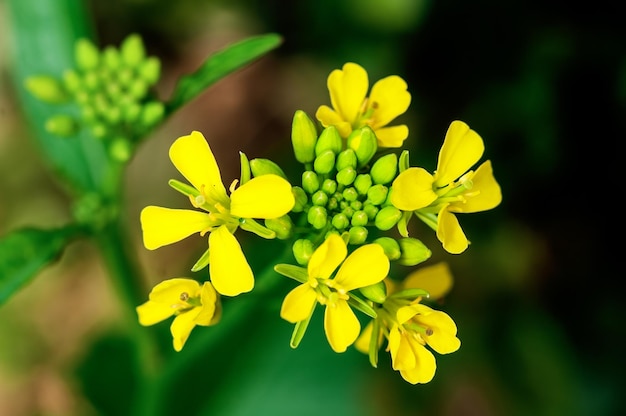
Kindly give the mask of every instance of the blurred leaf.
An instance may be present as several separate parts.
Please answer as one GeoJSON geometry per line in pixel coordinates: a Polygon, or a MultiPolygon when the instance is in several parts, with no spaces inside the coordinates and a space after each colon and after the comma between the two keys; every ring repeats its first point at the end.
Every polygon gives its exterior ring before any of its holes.
{"type": "Polygon", "coordinates": [[[75,226],[57,229],[45,230],[30,228],[26,228],[14,231],[0,239],[0,306],[40,271],[44,267],[58,258],[64,248],[71,239],[77,235],[78,230],[75,226]]]}
{"type": "Polygon", "coordinates": [[[25,80],[30,76],[43,75],[60,77],[65,70],[74,66],[74,43],[80,37],[90,37],[92,29],[89,25],[91,19],[87,16],[84,2],[79,0],[50,0],[42,2],[38,0],[8,0],[11,47],[13,64],[12,77],[26,117],[34,130],[35,138],[49,161],[57,171],[75,187],[81,190],[94,190],[101,189],[103,181],[108,173],[106,151],[102,142],[97,140],[85,133],[78,137],[62,138],[48,133],[44,127],[46,120],[53,115],[66,112],[76,114],[77,108],[73,105],[56,105],[44,103],[33,97],[24,87],[25,80]]]}
{"type": "Polygon", "coordinates": [[[173,112],[197,96],[220,79],[259,58],[279,46],[283,40],[278,34],[267,34],[248,38],[228,46],[209,57],[197,71],[181,78],[176,86],[168,106],[168,112],[173,112]]]}

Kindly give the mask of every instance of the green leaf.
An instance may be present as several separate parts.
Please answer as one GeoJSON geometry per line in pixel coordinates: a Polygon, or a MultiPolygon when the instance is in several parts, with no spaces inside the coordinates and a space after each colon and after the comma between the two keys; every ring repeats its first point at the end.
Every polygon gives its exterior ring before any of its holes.
{"type": "Polygon", "coordinates": [[[65,70],[74,67],[74,44],[77,39],[90,37],[92,29],[89,25],[91,19],[87,16],[84,2],[79,0],[53,0],[42,2],[38,0],[8,0],[10,30],[9,35],[13,66],[11,70],[12,80],[29,124],[40,147],[55,170],[79,190],[97,190],[103,188],[103,183],[110,173],[104,144],[85,133],[75,137],[61,138],[46,131],[45,124],[50,117],[62,113],[78,116],[78,108],[72,104],[59,105],[41,102],[25,89],[25,79],[34,76],[51,76],[60,78],[65,70]]]}
{"type": "Polygon", "coordinates": [[[180,79],[167,106],[167,113],[173,112],[196,97],[209,87],[224,77],[268,53],[279,46],[282,42],[282,38],[276,34],[267,34],[248,38],[242,41],[232,44],[210,56],[197,71],[180,79]]]}
{"type": "Polygon", "coordinates": [[[11,232],[0,239],[0,306],[29,281],[44,267],[58,258],[68,242],[79,234],[79,228],[72,226],[64,228],[46,230],[30,228],[24,228],[11,232]]]}

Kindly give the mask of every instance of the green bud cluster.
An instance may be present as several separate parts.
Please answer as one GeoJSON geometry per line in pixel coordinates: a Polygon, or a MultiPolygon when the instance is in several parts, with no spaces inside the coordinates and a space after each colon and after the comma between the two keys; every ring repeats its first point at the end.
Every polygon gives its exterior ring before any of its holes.
{"type": "MultiPolygon", "coordinates": [[[[366,127],[354,130],[345,141],[334,126],[325,127],[318,136],[315,123],[302,111],[296,111],[292,126],[292,143],[297,160],[305,166],[300,187],[294,187],[296,202],[293,212],[304,213],[305,221],[315,234],[324,237],[331,233],[339,233],[349,244],[358,245],[365,244],[372,229],[383,231],[391,230],[403,218],[403,213],[390,203],[390,186],[404,166],[407,156],[390,153],[382,155],[378,153],[377,140],[372,128],[366,127]]],[[[405,265],[415,265],[430,257],[430,252],[418,239],[406,238],[397,240],[390,237],[383,237],[374,241],[382,245],[388,257],[405,265]]],[[[299,239],[292,248],[299,264],[306,264],[314,248],[312,242],[306,239],[299,239]]]]}
{"type": "Polygon", "coordinates": [[[122,43],[119,49],[109,46],[100,52],[90,40],[80,39],[75,44],[75,68],[66,70],[60,79],[46,75],[30,77],[26,81],[25,86],[34,96],[43,101],[55,104],[75,103],[78,107],[78,114],[61,114],[53,116],[46,121],[45,128],[52,134],[67,137],[77,135],[80,128],[88,129],[95,138],[110,140],[109,147],[111,156],[122,161],[131,157],[134,142],[143,136],[163,119],[165,110],[163,103],[152,97],[151,89],[160,77],[160,61],[155,57],[148,57],[141,39],[138,35],[134,34],[127,37],[122,43]]]}

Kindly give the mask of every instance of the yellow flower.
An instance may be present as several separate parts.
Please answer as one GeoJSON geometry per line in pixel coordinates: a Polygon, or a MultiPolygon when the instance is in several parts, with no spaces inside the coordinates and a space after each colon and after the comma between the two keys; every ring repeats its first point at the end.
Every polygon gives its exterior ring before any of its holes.
{"type": "Polygon", "coordinates": [[[176,351],[181,351],[195,325],[207,326],[215,324],[219,321],[221,311],[218,296],[210,282],[204,282],[202,286],[195,280],[184,278],[173,278],[162,282],[156,285],[149,295],[149,300],[136,308],[140,324],[144,326],[152,325],[162,321],[174,315],[176,316],[171,324],[170,329],[173,339],[173,346],[176,351]]]}
{"type": "Polygon", "coordinates": [[[484,151],[484,145],[480,136],[461,121],[452,121],[439,154],[437,169],[432,175],[423,168],[412,167],[401,172],[392,184],[391,202],[396,208],[406,211],[413,211],[421,219],[437,231],[437,236],[447,251],[454,254],[461,253],[468,247],[469,243],[454,213],[470,213],[488,210],[498,206],[502,199],[501,190],[493,175],[491,162],[487,161],[481,164],[476,171],[469,170],[481,157],[484,151]]]}
{"type": "MultiPolygon", "coordinates": [[[[370,359],[375,356],[383,341],[383,336],[387,337],[388,343],[387,349],[390,353],[392,360],[392,368],[400,373],[405,380],[413,384],[430,382],[434,376],[436,369],[435,357],[426,346],[440,354],[447,354],[458,350],[461,341],[456,337],[457,329],[455,323],[448,315],[420,303],[422,299],[420,295],[412,300],[406,296],[412,289],[423,289],[431,293],[431,298],[437,299],[444,296],[450,289],[452,284],[452,277],[446,263],[440,263],[435,265],[422,268],[412,273],[401,283],[393,283],[390,279],[385,280],[389,295],[381,306],[376,309],[377,317],[369,323],[357,340],[355,346],[359,351],[370,354],[370,359]]],[[[375,357],[372,365],[376,365],[375,357]]]]}
{"type": "Polygon", "coordinates": [[[222,295],[233,296],[252,290],[254,286],[253,274],[237,240],[233,234],[238,227],[253,231],[252,225],[256,224],[252,218],[270,219],[279,217],[288,213],[294,205],[295,201],[289,182],[279,176],[271,174],[256,177],[235,189],[236,181],[230,188],[230,198],[222,182],[218,165],[207,142],[201,133],[194,131],[189,135],[178,138],[170,147],[169,156],[175,166],[193,187],[181,183],[178,188],[189,197],[193,206],[202,210],[172,209],[154,206],[145,207],[141,213],[144,246],[151,250],[179,241],[195,233],[205,234],[210,231],[208,258],[211,280],[215,289],[222,295]]]}
{"type": "Polygon", "coordinates": [[[387,127],[389,123],[408,109],[411,99],[406,82],[398,76],[388,76],[378,81],[373,85],[369,98],[366,97],[369,85],[368,76],[364,68],[354,63],[346,63],[341,70],[337,69],[332,71],[328,77],[327,84],[330,94],[332,108],[325,105],[320,106],[316,113],[316,117],[325,128],[331,125],[336,126],[341,136],[346,139],[353,130],[366,126],[372,127],[377,137],[379,147],[400,147],[408,135],[408,126],[402,125],[387,127]]]}
{"type": "Polygon", "coordinates": [[[380,245],[376,244],[363,245],[348,256],[345,242],[337,234],[332,234],[312,254],[307,267],[308,281],[293,289],[284,299],[280,314],[282,318],[292,323],[298,323],[309,318],[318,302],[325,305],[324,328],[330,346],[337,353],[343,352],[357,339],[361,327],[358,319],[348,304],[350,291],[377,283],[383,280],[389,271],[389,261],[380,245]],[[330,278],[338,266],[339,268],[334,278],[330,278]]]}

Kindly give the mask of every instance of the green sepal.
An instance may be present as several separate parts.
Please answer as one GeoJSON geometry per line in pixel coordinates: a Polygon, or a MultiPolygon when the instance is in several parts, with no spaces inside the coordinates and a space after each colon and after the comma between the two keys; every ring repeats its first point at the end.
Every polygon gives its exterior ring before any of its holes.
{"type": "Polygon", "coordinates": [[[409,151],[407,150],[403,150],[400,155],[398,162],[398,169],[400,173],[409,168],[410,167],[409,160],[409,151]]]}
{"type": "Polygon", "coordinates": [[[276,233],[273,231],[262,225],[253,219],[245,218],[247,219],[239,219],[239,226],[243,229],[247,231],[251,232],[263,238],[268,239],[272,239],[276,238],[276,233]]]}
{"type": "Polygon", "coordinates": [[[398,222],[397,224],[397,228],[399,233],[402,237],[408,237],[408,223],[413,213],[414,212],[408,211],[403,211],[402,216],[398,222]]]}
{"type": "Polygon", "coordinates": [[[430,295],[429,292],[423,289],[415,288],[409,288],[396,292],[389,296],[390,297],[400,299],[408,299],[412,300],[420,297],[429,298],[430,295]]]}
{"type": "Polygon", "coordinates": [[[362,295],[371,301],[379,304],[383,304],[387,296],[386,286],[384,282],[380,280],[380,282],[360,288],[359,289],[362,295]]]}
{"type": "Polygon", "coordinates": [[[196,197],[200,195],[200,192],[192,186],[174,179],[170,179],[167,184],[175,190],[188,197],[196,197]]]}
{"type": "Polygon", "coordinates": [[[349,295],[348,304],[352,307],[358,310],[374,319],[377,318],[377,313],[372,306],[370,306],[367,302],[363,300],[359,297],[350,292],[349,295]]]}
{"type": "Polygon", "coordinates": [[[274,266],[274,270],[278,273],[284,276],[288,277],[301,283],[306,283],[308,280],[308,270],[302,267],[289,264],[278,264],[274,266]]]}
{"type": "Polygon", "coordinates": [[[317,305],[317,302],[315,302],[309,315],[305,320],[296,323],[292,335],[290,342],[290,347],[294,349],[297,348],[304,336],[314,311],[317,305]]]}
{"type": "Polygon", "coordinates": [[[431,257],[432,253],[424,243],[419,240],[414,238],[406,237],[407,238],[402,238],[398,241],[402,253],[398,263],[406,266],[414,266],[425,261],[431,257]]]}
{"type": "Polygon", "coordinates": [[[378,319],[374,319],[372,322],[372,334],[370,338],[369,347],[369,360],[371,365],[375,368],[377,368],[378,358],[378,353],[380,346],[379,340],[380,338],[380,325],[378,319]]]}
{"type": "Polygon", "coordinates": [[[207,248],[207,249],[192,267],[191,270],[193,272],[197,272],[203,269],[209,265],[209,254],[210,250],[207,248]]]}
{"type": "Polygon", "coordinates": [[[251,169],[250,162],[245,153],[239,151],[240,155],[240,167],[241,171],[240,176],[240,186],[244,184],[250,180],[251,176],[251,169]]]}

